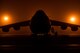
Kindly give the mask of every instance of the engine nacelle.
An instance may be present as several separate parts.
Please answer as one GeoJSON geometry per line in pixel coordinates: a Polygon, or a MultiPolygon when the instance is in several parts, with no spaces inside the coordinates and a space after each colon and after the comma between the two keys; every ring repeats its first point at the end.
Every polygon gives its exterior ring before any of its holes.
{"type": "Polygon", "coordinates": [[[9,28],[5,27],[3,27],[2,30],[4,32],[9,32],[9,28]]]}
{"type": "Polygon", "coordinates": [[[13,29],[16,30],[20,30],[20,26],[13,26],[13,29]]]}
{"type": "Polygon", "coordinates": [[[71,29],[73,31],[77,31],[78,29],[78,27],[76,26],[72,26],[71,29]]]}
{"type": "Polygon", "coordinates": [[[67,28],[67,26],[65,25],[63,26],[61,26],[62,31],[63,30],[66,30],[67,28]]]}

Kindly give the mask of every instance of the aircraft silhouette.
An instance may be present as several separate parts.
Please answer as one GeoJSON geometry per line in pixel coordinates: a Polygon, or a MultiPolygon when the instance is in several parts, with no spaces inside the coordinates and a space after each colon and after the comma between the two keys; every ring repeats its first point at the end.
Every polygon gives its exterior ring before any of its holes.
{"type": "Polygon", "coordinates": [[[20,27],[26,26],[30,26],[30,28],[33,34],[34,33],[35,34],[42,33],[46,34],[47,33],[50,31],[51,26],[61,26],[62,31],[63,30],[66,30],[68,28],[66,27],[71,27],[72,32],[73,31],[77,31],[78,29],[79,26],[80,28],[80,25],[77,25],[63,22],[52,20],[50,20],[46,14],[45,14],[43,10],[38,10],[32,18],[32,19],[27,21],[16,23],[3,26],[0,26],[1,29],[2,27],[2,31],[5,32],[9,32],[9,30],[12,26],[14,29],[15,30],[20,30],[20,27]]]}

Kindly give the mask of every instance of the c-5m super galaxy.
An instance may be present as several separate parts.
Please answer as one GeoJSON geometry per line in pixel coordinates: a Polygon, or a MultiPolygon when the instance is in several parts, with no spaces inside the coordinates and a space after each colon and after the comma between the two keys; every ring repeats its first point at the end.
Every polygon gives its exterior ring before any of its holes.
{"type": "Polygon", "coordinates": [[[44,33],[44,34],[49,32],[51,28],[51,26],[61,26],[62,31],[63,30],[66,30],[68,28],[66,27],[71,27],[72,32],[73,31],[77,31],[78,29],[78,27],[80,27],[79,25],[72,24],[58,21],[52,20],[50,20],[48,16],[47,16],[43,10],[38,10],[32,18],[31,20],[23,21],[24,22],[15,23],[3,26],[0,27],[1,29],[2,27],[2,31],[5,32],[9,32],[9,30],[12,26],[14,29],[15,30],[20,30],[20,27],[26,26],[30,26],[30,28],[32,32],[32,33],[36,34],[40,33],[44,33]]]}

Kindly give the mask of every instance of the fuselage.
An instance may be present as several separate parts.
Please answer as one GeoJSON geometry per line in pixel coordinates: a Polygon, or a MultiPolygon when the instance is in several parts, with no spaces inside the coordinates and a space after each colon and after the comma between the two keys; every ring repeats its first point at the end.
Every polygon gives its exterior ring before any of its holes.
{"type": "Polygon", "coordinates": [[[48,16],[43,12],[45,11],[39,10],[38,10],[32,18],[31,21],[30,28],[32,32],[37,34],[40,33],[48,33],[50,29],[51,26],[50,23],[48,16]]]}

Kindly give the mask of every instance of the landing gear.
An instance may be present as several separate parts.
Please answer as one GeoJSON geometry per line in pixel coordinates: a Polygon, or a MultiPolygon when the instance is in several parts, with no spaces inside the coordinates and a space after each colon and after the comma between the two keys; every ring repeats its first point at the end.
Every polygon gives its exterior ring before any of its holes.
{"type": "Polygon", "coordinates": [[[56,35],[57,37],[58,33],[58,32],[53,30],[55,29],[52,27],[51,28],[51,35],[55,35],[54,36],[56,35]]]}

